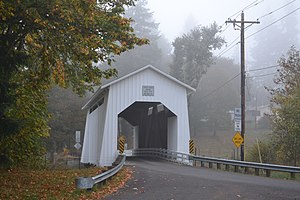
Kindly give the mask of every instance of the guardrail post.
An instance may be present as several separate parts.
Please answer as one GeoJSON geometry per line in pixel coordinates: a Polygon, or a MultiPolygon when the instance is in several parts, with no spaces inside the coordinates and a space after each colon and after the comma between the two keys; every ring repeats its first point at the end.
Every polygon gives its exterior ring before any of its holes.
{"type": "Polygon", "coordinates": [[[266,172],[266,177],[270,177],[271,175],[271,170],[267,169],[266,172]]]}
{"type": "Polygon", "coordinates": [[[296,176],[295,178],[295,173],[293,172],[290,173],[290,178],[293,180],[295,180],[296,176]]]}
{"type": "Polygon", "coordinates": [[[213,168],[213,163],[211,162],[209,162],[209,168],[213,168]]]}
{"type": "Polygon", "coordinates": [[[238,172],[239,170],[239,168],[236,164],[234,167],[234,172],[238,172]]]}
{"type": "Polygon", "coordinates": [[[201,167],[204,167],[204,163],[205,162],[201,161],[200,162],[201,167]]]}
{"type": "Polygon", "coordinates": [[[259,169],[257,168],[255,168],[255,175],[259,176],[259,169]]]}
{"type": "Polygon", "coordinates": [[[193,164],[192,162],[193,166],[197,166],[197,164],[196,160],[193,160],[193,164]]]}
{"type": "Polygon", "coordinates": [[[225,170],[228,171],[229,171],[229,167],[231,167],[227,164],[225,164],[225,170]]]}
{"type": "Polygon", "coordinates": [[[247,174],[249,173],[249,168],[247,167],[244,168],[244,173],[247,174]]]}
{"type": "Polygon", "coordinates": [[[217,169],[221,169],[221,164],[219,163],[217,163],[217,169]]]}

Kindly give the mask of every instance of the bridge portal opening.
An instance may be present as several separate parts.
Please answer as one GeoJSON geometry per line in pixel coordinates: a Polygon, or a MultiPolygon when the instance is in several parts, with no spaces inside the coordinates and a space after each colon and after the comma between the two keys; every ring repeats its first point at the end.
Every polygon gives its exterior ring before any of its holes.
{"type": "Polygon", "coordinates": [[[118,132],[119,136],[123,134],[126,138],[127,149],[146,148],[154,148],[175,149],[176,145],[177,137],[177,116],[164,105],[159,102],[135,102],[124,110],[118,115],[118,132]]]}

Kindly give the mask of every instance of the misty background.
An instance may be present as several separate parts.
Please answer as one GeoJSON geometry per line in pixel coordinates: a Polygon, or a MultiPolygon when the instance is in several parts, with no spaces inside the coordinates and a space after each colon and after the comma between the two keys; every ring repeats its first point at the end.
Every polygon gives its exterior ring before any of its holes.
{"type": "MultiPolygon", "coordinates": [[[[240,20],[241,11],[244,10],[246,22],[259,20],[260,24],[255,24],[246,28],[245,36],[246,40],[246,69],[247,73],[246,86],[246,122],[245,145],[246,151],[260,139],[269,134],[270,126],[263,113],[269,113],[270,96],[265,87],[274,87],[273,80],[278,68],[277,62],[281,56],[285,54],[293,44],[298,50],[300,46],[300,0],[279,0],[275,1],[267,0],[248,1],[244,0],[229,0],[221,2],[216,0],[187,0],[183,2],[176,0],[139,0],[135,7],[127,8],[126,17],[134,19],[132,26],[139,37],[144,37],[150,39],[150,45],[141,46],[115,57],[115,61],[111,66],[116,68],[120,77],[146,65],[150,64],[167,73],[172,75],[197,89],[195,93],[189,96],[189,108],[191,137],[196,141],[197,153],[203,155],[228,158],[236,158],[236,149],[231,140],[235,133],[232,115],[233,109],[240,106],[240,37],[240,31],[235,29],[232,24],[225,24],[227,18],[240,20]],[[180,52],[179,46],[183,44],[187,46],[193,44],[192,40],[194,36],[205,38],[201,41],[209,43],[209,51],[206,47],[197,47],[188,55],[205,50],[205,56],[195,60],[196,64],[201,65],[201,72],[196,68],[190,71],[176,68],[176,61],[185,62],[184,60],[178,60],[180,52]],[[213,24],[216,24],[216,32],[213,32],[213,24]],[[211,42],[211,38],[217,39],[211,42]]],[[[55,88],[49,92],[49,111],[53,114],[53,119],[50,124],[51,130],[50,138],[45,141],[50,152],[60,152],[66,147],[75,151],[73,146],[75,142],[74,138],[76,129],[84,132],[86,111],[80,109],[92,94],[88,94],[83,98],[78,97],[69,90],[55,88]]],[[[106,63],[98,63],[100,68],[108,68],[106,63]]],[[[186,63],[186,66],[193,65],[193,63],[186,63]]],[[[103,80],[104,83],[112,80],[103,80]]]]}

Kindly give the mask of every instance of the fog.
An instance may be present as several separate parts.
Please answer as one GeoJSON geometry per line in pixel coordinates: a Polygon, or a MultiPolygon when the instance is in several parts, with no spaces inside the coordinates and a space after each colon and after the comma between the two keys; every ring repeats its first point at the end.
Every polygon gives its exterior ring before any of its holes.
{"type": "MultiPolygon", "coordinates": [[[[137,23],[132,25],[140,37],[149,38],[151,44],[138,47],[114,57],[115,61],[111,66],[118,70],[118,78],[146,65],[150,64],[169,74],[174,60],[174,54],[171,43],[178,37],[180,37],[198,25],[207,26],[215,22],[222,28],[219,34],[228,43],[219,50],[214,51],[214,61],[205,73],[201,74],[201,79],[197,87],[197,91],[191,95],[189,108],[190,112],[190,131],[199,151],[203,155],[231,158],[235,158],[235,148],[231,140],[234,133],[231,111],[240,106],[240,50],[239,39],[240,31],[233,28],[233,24],[226,25],[225,22],[228,18],[240,20],[241,11],[244,10],[246,21],[255,21],[259,18],[260,24],[255,24],[247,28],[245,33],[246,41],[246,70],[256,69],[276,65],[281,55],[285,54],[291,45],[295,45],[300,50],[300,29],[300,0],[228,0],[224,1],[218,0],[187,0],[183,1],[175,0],[148,0],[145,10],[143,4],[127,10],[128,16],[133,18],[137,23]],[[148,15],[148,11],[154,15],[148,15]],[[160,38],[159,35],[165,36],[160,38]]],[[[70,137],[65,132],[73,133],[77,130],[83,130],[85,113],[79,109],[88,99],[77,99],[68,91],[63,91],[55,88],[52,92],[49,109],[57,120],[51,122],[51,136],[50,147],[52,142],[56,142],[53,148],[63,149],[70,137]],[[65,126],[60,126],[63,120],[65,126]],[[73,114],[79,117],[74,119],[73,114]]],[[[268,70],[255,71],[247,73],[247,77],[246,98],[246,109],[250,111],[267,110],[270,103],[267,92],[264,87],[272,84],[273,76],[257,76],[275,73],[278,68],[268,68],[268,70]]],[[[259,119],[251,115],[246,117],[247,125],[247,143],[249,147],[261,137],[259,130],[269,129],[268,121],[263,121],[263,113],[259,119]]],[[[101,63],[104,70],[108,67],[105,63],[101,63]]],[[[102,83],[113,80],[102,80],[102,83]]],[[[203,67],[200,63],[199,68],[203,67]]],[[[195,74],[192,70],[191,75],[195,74]]]]}
{"type": "Polygon", "coordinates": [[[242,11],[244,11],[245,21],[259,21],[261,24],[246,25],[245,34],[246,84],[246,110],[248,110],[246,118],[247,138],[247,145],[251,146],[255,143],[255,139],[263,137],[258,129],[266,129],[270,128],[267,122],[263,120],[264,113],[269,113],[270,98],[270,94],[264,87],[272,88],[276,86],[273,81],[276,75],[278,67],[275,66],[280,57],[286,54],[293,44],[298,50],[300,46],[300,0],[228,0],[224,1],[212,0],[187,0],[183,1],[175,0],[148,0],[148,7],[153,13],[153,17],[159,25],[160,34],[164,35],[172,44],[175,38],[180,37],[198,25],[205,26],[215,22],[220,26],[220,36],[224,37],[226,44],[219,50],[214,51],[213,54],[217,57],[215,65],[210,67],[206,74],[203,75],[196,93],[191,99],[190,112],[190,121],[191,133],[203,154],[222,157],[226,154],[228,156],[232,148],[231,140],[233,129],[228,122],[226,113],[234,108],[240,106],[239,80],[235,79],[226,87],[222,87],[222,85],[240,71],[240,32],[236,26],[234,30],[233,24],[226,24],[225,22],[228,18],[233,19],[240,20],[242,11]],[[258,117],[253,118],[251,111],[257,111],[259,109],[261,118],[257,121],[258,117]],[[267,67],[267,70],[256,70],[267,67]],[[231,58],[235,63],[230,63],[231,58]],[[221,90],[211,93],[217,89],[221,90]]]}
{"type": "MultiPolygon", "coordinates": [[[[228,0],[224,1],[216,0],[187,0],[183,1],[177,0],[148,0],[148,7],[153,13],[154,20],[160,24],[159,28],[162,34],[166,36],[171,43],[176,37],[178,37],[187,31],[197,25],[207,25],[215,21],[218,25],[222,26],[222,30],[227,29],[221,34],[225,38],[228,44],[229,44],[240,35],[239,30],[234,30],[232,24],[226,26],[225,22],[230,16],[233,20],[236,16],[239,21],[241,12],[244,8],[245,20],[251,21],[255,21],[259,18],[271,12],[276,11],[271,14],[260,19],[260,24],[251,26],[246,32],[246,37],[269,25],[289,12],[294,10],[300,6],[300,0],[278,0],[274,1],[270,0],[228,0]],[[287,5],[279,10],[277,9],[285,5],[287,5]]],[[[236,55],[237,47],[223,54],[223,56],[235,58],[236,60],[236,55]]],[[[254,36],[246,40],[247,49],[251,48],[255,42],[255,38],[254,36]]],[[[285,18],[293,20],[295,17],[300,18],[300,12],[298,11],[285,18]]],[[[280,26],[280,21],[274,24],[274,26],[280,26]]],[[[263,31],[268,32],[268,27],[263,31]]],[[[251,59],[250,54],[248,59],[251,59]]],[[[217,55],[220,52],[216,52],[217,55]]]]}
{"type": "MultiPolygon", "coordinates": [[[[148,0],[148,7],[153,13],[153,17],[159,25],[160,33],[166,37],[172,43],[176,37],[180,37],[183,33],[187,33],[193,28],[198,25],[206,26],[215,22],[221,27],[220,35],[225,38],[226,44],[221,49],[213,52],[215,56],[228,58],[234,60],[236,64],[240,64],[240,32],[237,26],[235,30],[232,24],[225,24],[225,20],[232,19],[240,20],[241,12],[243,9],[245,17],[245,21],[259,21],[261,24],[254,24],[248,27],[246,27],[250,24],[246,24],[245,35],[245,48],[246,70],[261,68],[269,66],[276,65],[279,58],[286,53],[293,44],[299,49],[300,39],[300,0],[228,0],[224,1],[212,0],[188,0],[184,1],[174,0],[148,0]]],[[[260,96],[261,99],[259,104],[267,104],[269,103],[265,86],[272,86],[274,76],[263,76],[267,74],[274,74],[277,69],[272,68],[268,70],[252,72],[247,74],[250,77],[254,77],[247,80],[248,96],[260,96]],[[262,75],[262,77],[255,77],[262,75]]]]}

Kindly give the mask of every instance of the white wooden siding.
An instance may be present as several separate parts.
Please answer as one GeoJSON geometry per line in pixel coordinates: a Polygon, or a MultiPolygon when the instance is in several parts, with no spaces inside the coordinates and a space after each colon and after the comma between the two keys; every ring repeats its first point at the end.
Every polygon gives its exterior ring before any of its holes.
{"type": "Polygon", "coordinates": [[[119,114],[133,103],[138,101],[147,102],[161,102],[165,106],[177,116],[169,119],[168,146],[173,150],[181,152],[188,153],[188,142],[190,138],[187,104],[187,87],[169,78],[150,67],[118,81],[113,84],[109,85],[108,95],[105,101],[106,105],[100,106],[107,111],[101,110],[101,112],[105,113],[105,117],[99,113],[101,109],[98,109],[97,114],[93,114],[96,110],[87,116],[87,121],[85,135],[85,140],[83,147],[83,155],[82,162],[95,161],[95,156],[99,156],[98,161],[98,165],[105,166],[111,165],[115,160],[117,156],[118,114],[119,114]],[[142,86],[154,86],[154,96],[142,96],[142,86]],[[97,141],[102,143],[97,144],[101,149],[94,153],[95,147],[87,147],[91,144],[94,146],[96,143],[93,138],[98,138],[97,141]],[[88,154],[92,155],[90,159],[88,159],[88,154]],[[171,129],[174,133],[170,133],[171,129]],[[99,129],[103,129],[100,132],[99,129]]]}

